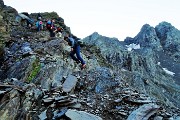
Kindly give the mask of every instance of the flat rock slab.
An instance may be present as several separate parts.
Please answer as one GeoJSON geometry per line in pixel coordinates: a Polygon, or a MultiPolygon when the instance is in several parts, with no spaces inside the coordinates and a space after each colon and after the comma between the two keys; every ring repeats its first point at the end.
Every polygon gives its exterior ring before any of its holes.
{"type": "Polygon", "coordinates": [[[5,93],[7,91],[0,91],[0,95],[5,93]]]}
{"type": "Polygon", "coordinates": [[[71,75],[69,75],[65,81],[62,86],[63,91],[65,92],[69,92],[75,87],[77,82],[77,78],[75,76],[71,75]]]}
{"type": "Polygon", "coordinates": [[[140,107],[134,111],[129,115],[127,120],[148,120],[148,118],[152,115],[157,112],[160,107],[158,105],[151,103],[149,104],[145,104],[140,107]]]}
{"type": "Polygon", "coordinates": [[[70,109],[64,114],[72,120],[102,120],[102,118],[100,118],[100,117],[86,112],[82,111],[79,111],[70,109]]]}
{"type": "Polygon", "coordinates": [[[46,113],[47,110],[44,111],[39,115],[38,116],[40,120],[45,120],[47,118],[46,113]]]}

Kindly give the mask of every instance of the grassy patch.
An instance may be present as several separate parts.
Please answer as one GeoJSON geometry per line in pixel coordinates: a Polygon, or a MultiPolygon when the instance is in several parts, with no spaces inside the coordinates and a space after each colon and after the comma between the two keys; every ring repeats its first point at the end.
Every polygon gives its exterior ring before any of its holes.
{"type": "Polygon", "coordinates": [[[32,70],[29,75],[27,80],[29,81],[27,82],[31,82],[36,76],[39,72],[41,68],[41,66],[39,60],[40,59],[37,59],[33,62],[32,66],[32,70]]]}

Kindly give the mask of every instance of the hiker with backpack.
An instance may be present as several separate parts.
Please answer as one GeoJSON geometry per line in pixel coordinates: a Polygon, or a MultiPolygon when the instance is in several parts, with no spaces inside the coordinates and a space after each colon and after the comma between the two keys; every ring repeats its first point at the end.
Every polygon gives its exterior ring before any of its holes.
{"type": "Polygon", "coordinates": [[[56,36],[57,37],[61,38],[62,36],[63,28],[59,27],[57,27],[54,32],[55,32],[56,36]]]}
{"type": "Polygon", "coordinates": [[[50,37],[55,37],[55,34],[54,30],[55,32],[55,27],[54,22],[55,24],[55,19],[51,19],[53,20],[48,20],[46,24],[47,31],[48,29],[50,33],[50,37]]]}
{"type": "Polygon", "coordinates": [[[84,69],[86,67],[86,63],[85,62],[81,56],[80,54],[80,50],[81,48],[79,42],[78,44],[78,39],[76,36],[77,39],[75,39],[71,36],[67,35],[69,36],[65,36],[64,39],[66,41],[67,41],[69,46],[71,46],[71,50],[70,55],[73,60],[76,61],[77,64],[81,63],[82,67],[81,65],[81,69],[84,69]],[[76,57],[73,55],[76,54],[76,57]]]}
{"type": "Polygon", "coordinates": [[[37,20],[42,20],[42,17],[40,13],[38,13],[37,18],[37,20]]]}
{"type": "Polygon", "coordinates": [[[43,29],[43,22],[40,20],[39,19],[36,23],[37,32],[38,31],[39,31],[43,29]]]}

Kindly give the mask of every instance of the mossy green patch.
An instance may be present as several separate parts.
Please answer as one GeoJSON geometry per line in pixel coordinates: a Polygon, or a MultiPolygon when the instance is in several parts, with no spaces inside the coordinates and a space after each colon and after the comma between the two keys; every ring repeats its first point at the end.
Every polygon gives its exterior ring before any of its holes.
{"type": "Polygon", "coordinates": [[[31,82],[36,76],[39,72],[41,68],[41,65],[39,59],[36,59],[32,64],[32,70],[29,75],[27,80],[29,81],[27,82],[31,82]]]}

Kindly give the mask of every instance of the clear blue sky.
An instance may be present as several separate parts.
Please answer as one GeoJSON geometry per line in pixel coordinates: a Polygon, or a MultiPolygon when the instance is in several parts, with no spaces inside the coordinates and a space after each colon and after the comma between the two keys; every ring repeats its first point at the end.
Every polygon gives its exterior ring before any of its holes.
{"type": "Polygon", "coordinates": [[[36,12],[49,12],[56,11],[60,17],[64,18],[65,24],[71,28],[72,33],[76,35],[81,38],[83,38],[91,34],[95,31],[104,36],[111,37],[115,37],[120,40],[124,40],[127,36],[134,37],[140,30],[143,25],[147,23],[154,27],[164,20],[170,23],[178,29],[180,28],[180,0],[3,0],[6,5],[14,7],[19,12],[27,12],[31,13],[36,12]]]}

